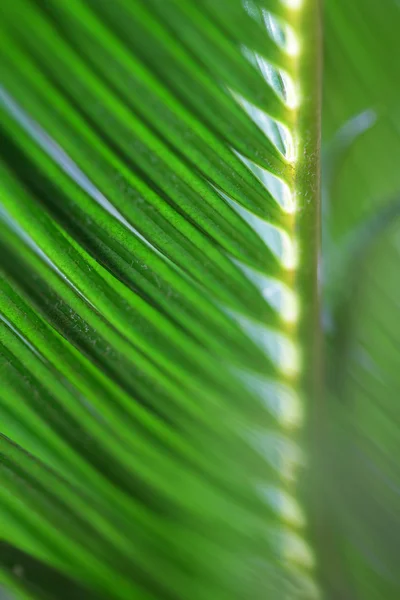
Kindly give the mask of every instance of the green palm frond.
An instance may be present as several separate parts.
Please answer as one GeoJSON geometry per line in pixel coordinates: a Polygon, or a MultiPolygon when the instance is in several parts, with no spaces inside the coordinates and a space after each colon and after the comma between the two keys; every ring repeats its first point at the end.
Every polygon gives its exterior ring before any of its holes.
{"type": "Polygon", "coordinates": [[[398,571],[399,495],[399,307],[400,123],[399,50],[400,4],[395,0],[325,0],[322,11],[316,0],[15,0],[0,7],[0,597],[54,600],[398,600],[400,587],[398,571]],[[319,193],[322,164],[322,258],[319,193]]]}
{"type": "Polygon", "coordinates": [[[314,555],[304,539],[305,517],[295,497],[297,473],[304,460],[299,432],[314,384],[303,365],[313,360],[314,347],[303,337],[317,319],[316,270],[318,240],[319,104],[318,14],[313,3],[300,10],[272,0],[244,4],[238,1],[59,1],[16,0],[2,8],[1,33],[1,287],[1,461],[2,573],[8,587],[34,598],[227,598],[315,598],[314,555]]]}

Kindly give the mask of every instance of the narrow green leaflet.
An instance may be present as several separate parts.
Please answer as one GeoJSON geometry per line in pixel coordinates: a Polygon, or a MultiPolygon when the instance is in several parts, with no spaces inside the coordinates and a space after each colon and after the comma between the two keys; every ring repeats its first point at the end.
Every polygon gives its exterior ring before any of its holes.
{"type": "Polygon", "coordinates": [[[17,597],[37,599],[202,600],[311,600],[319,597],[314,554],[307,541],[307,521],[300,498],[299,483],[307,458],[305,433],[316,397],[315,373],[318,356],[319,120],[320,20],[318,0],[217,0],[13,0],[0,7],[0,377],[0,583],[17,597]]]}

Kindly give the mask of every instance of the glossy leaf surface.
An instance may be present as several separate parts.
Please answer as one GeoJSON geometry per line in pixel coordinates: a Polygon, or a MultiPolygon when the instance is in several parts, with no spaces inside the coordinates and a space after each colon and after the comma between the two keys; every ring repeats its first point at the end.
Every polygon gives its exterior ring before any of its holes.
{"type": "Polygon", "coordinates": [[[316,271],[318,236],[318,17],[314,1],[300,11],[275,0],[243,4],[239,1],[89,0],[16,0],[2,8],[0,44],[1,69],[0,263],[1,437],[0,442],[2,543],[0,555],[3,579],[10,589],[32,598],[183,599],[316,598],[313,553],[305,539],[306,520],[296,496],[299,468],[305,465],[301,429],[312,395],[314,344],[307,340],[317,318],[316,271]]]}

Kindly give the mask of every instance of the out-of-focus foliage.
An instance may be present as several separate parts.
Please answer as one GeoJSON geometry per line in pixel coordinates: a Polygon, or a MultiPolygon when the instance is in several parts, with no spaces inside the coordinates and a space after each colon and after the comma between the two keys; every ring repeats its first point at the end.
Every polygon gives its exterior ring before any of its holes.
{"type": "Polygon", "coordinates": [[[400,4],[394,0],[356,0],[349,2],[327,0],[325,4],[325,52],[323,118],[324,185],[323,190],[325,285],[325,323],[327,335],[327,370],[325,407],[321,411],[323,436],[328,442],[320,483],[324,481],[326,501],[321,536],[325,536],[331,547],[324,551],[324,566],[328,597],[359,600],[394,599],[400,597],[399,554],[397,550],[400,538],[400,475],[398,461],[400,446],[400,178],[400,60],[400,4]]]}

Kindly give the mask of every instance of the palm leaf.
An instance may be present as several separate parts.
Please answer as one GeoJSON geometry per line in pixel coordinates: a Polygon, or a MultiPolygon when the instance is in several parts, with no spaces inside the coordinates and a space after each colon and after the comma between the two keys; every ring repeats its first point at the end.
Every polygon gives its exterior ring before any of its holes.
{"type": "Polygon", "coordinates": [[[0,511],[2,519],[1,574],[7,588],[26,598],[216,598],[315,598],[314,556],[304,538],[305,517],[296,500],[298,469],[303,463],[301,426],[313,397],[318,313],[316,281],[318,234],[319,25],[316,1],[301,7],[273,0],[166,1],[15,0],[1,8],[1,62],[3,81],[0,96],[2,157],[0,185],[1,249],[1,481],[0,511]]]}

